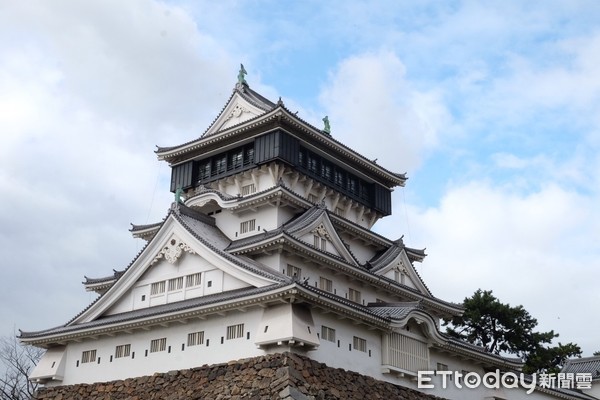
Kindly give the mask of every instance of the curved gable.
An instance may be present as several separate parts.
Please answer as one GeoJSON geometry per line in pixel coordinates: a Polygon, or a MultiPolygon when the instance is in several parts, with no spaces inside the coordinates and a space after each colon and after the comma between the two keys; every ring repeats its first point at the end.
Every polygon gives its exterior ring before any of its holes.
{"type": "Polygon", "coordinates": [[[252,101],[241,94],[239,90],[236,89],[229,101],[220,114],[210,127],[208,128],[203,137],[210,136],[220,131],[242,123],[265,113],[266,110],[270,108],[267,104],[261,104],[256,101],[252,101]]]}
{"type": "Polygon", "coordinates": [[[309,210],[297,220],[289,224],[284,230],[289,235],[318,249],[335,255],[343,259],[354,266],[358,266],[358,262],[352,254],[345,243],[341,238],[336,229],[329,218],[326,209],[314,208],[309,210]]]}
{"type": "Polygon", "coordinates": [[[373,273],[380,275],[404,285],[417,290],[424,295],[433,296],[419,276],[411,262],[405,249],[394,245],[377,260],[376,265],[372,270],[373,273]]]}

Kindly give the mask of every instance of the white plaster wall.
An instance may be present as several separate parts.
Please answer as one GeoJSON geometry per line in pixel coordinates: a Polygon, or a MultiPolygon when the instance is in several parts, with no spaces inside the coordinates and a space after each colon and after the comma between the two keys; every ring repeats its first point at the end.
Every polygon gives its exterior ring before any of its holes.
{"type": "Polygon", "coordinates": [[[342,233],[340,236],[344,242],[350,246],[350,250],[358,261],[362,264],[371,259],[375,256],[376,252],[374,248],[365,246],[362,240],[351,239],[347,234],[342,233]]]}
{"type": "Polygon", "coordinates": [[[278,210],[277,215],[277,219],[276,226],[279,227],[281,226],[292,219],[296,214],[296,212],[290,208],[285,207],[287,208],[280,207],[278,210]]]}
{"type": "MultiPolygon", "coordinates": [[[[158,372],[196,367],[206,364],[215,364],[237,359],[262,355],[267,352],[296,351],[335,368],[343,368],[396,384],[417,389],[417,381],[412,377],[381,373],[381,332],[353,322],[349,320],[339,319],[333,314],[313,309],[314,327],[320,338],[322,324],[336,330],[336,341],[332,342],[321,339],[318,349],[307,352],[301,348],[270,347],[265,350],[258,349],[254,343],[257,337],[263,310],[258,308],[242,313],[232,313],[222,317],[210,317],[205,320],[196,319],[184,324],[174,323],[167,327],[157,326],[147,331],[138,330],[131,334],[120,334],[113,337],[103,336],[98,339],[68,344],[65,362],[65,380],[54,384],[90,383],[152,374],[158,372]],[[244,337],[231,340],[225,340],[227,326],[244,323],[244,337]],[[187,334],[198,331],[205,331],[204,345],[187,347],[187,334]],[[96,349],[101,362],[78,364],[82,351],[96,349]],[[150,340],[167,337],[167,351],[150,353],[150,340]],[[134,357],[114,358],[115,346],[129,343],[134,357]],[[352,348],[353,335],[367,340],[367,351],[363,352],[352,348]]],[[[441,376],[433,376],[431,383],[437,387],[426,392],[448,399],[475,400],[493,396],[508,399],[547,399],[555,397],[537,392],[527,395],[523,389],[506,389],[496,390],[483,387],[476,389],[458,389],[451,380],[445,390],[441,385],[441,376]]],[[[435,370],[438,362],[448,365],[448,369],[454,371],[472,371],[484,375],[484,371],[473,362],[462,360],[448,353],[430,349],[430,370],[435,370]]]]}
{"type": "Polygon", "coordinates": [[[56,384],[64,385],[69,384],[98,382],[137,376],[150,375],[156,372],[183,369],[224,362],[237,359],[261,355],[265,352],[257,348],[254,343],[256,332],[263,311],[259,308],[242,313],[234,313],[221,317],[203,320],[197,319],[184,324],[174,323],[167,327],[157,326],[147,331],[138,329],[131,334],[120,334],[114,337],[103,336],[96,340],[89,340],[78,343],[72,342],[67,347],[65,371],[65,380],[56,384]],[[226,326],[244,323],[244,337],[226,341],[226,326]],[[171,351],[150,353],[150,340],[167,337],[167,350],[170,345],[171,351]],[[187,347],[187,334],[204,330],[204,345],[187,347]],[[81,359],[82,351],[96,349],[100,362],[77,364],[81,359]],[[134,357],[114,358],[115,346],[123,344],[131,344],[131,351],[134,357]],[[109,359],[113,356],[112,363],[109,359]]]}
{"type": "Polygon", "coordinates": [[[282,272],[283,271],[281,267],[282,263],[282,256],[277,253],[268,255],[262,254],[254,257],[254,260],[263,264],[271,268],[276,271],[282,272]]]}
{"type": "MultiPolygon", "coordinates": [[[[321,339],[319,348],[309,353],[308,356],[329,366],[353,371],[402,386],[417,389],[417,381],[414,377],[408,376],[402,377],[397,374],[382,373],[381,368],[381,332],[372,330],[363,325],[356,325],[349,321],[337,319],[334,315],[313,311],[313,317],[315,321],[315,327],[320,334],[322,324],[336,330],[336,343],[334,343],[321,339]],[[367,349],[371,350],[371,354],[348,349],[355,335],[367,339],[367,349]],[[340,341],[339,347],[337,341],[340,341]]],[[[474,389],[459,389],[454,385],[455,381],[448,380],[446,389],[442,388],[442,376],[433,376],[431,383],[435,385],[434,389],[421,390],[444,398],[462,400],[480,400],[486,398],[500,398],[524,400],[529,399],[535,400],[557,398],[550,395],[538,392],[527,395],[525,389],[489,389],[484,386],[474,389]]],[[[448,365],[448,370],[476,372],[482,376],[485,372],[480,366],[472,361],[464,360],[446,352],[442,353],[431,347],[430,352],[430,370],[435,370],[438,362],[448,365]]]]}
{"type": "MultiPolygon", "coordinates": [[[[351,280],[338,273],[336,274],[333,268],[320,265],[316,263],[306,263],[301,259],[292,255],[286,255],[281,258],[281,262],[277,264],[280,272],[285,273],[286,264],[290,264],[302,268],[302,279],[307,278],[310,285],[315,287],[319,287],[320,276],[326,278],[332,281],[332,293],[343,298],[347,298],[349,287],[361,291],[361,304],[365,304],[379,300],[386,302],[396,302],[402,300],[395,296],[387,294],[381,290],[377,290],[372,286],[360,282],[356,280],[351,280]]],[[[271,266],[275,264],[269,259],[265,259],[265,264],[267,260],[271,266]]]]}
{"type": "Polygon", "coordinates": [[[257,212],[251,211],[235,213],[228,210],[224,210],[220,213],[213,215],[215,219],[217,227],[231,240],[235,240],[263,233],[263,229],[270,230],[277,228],[278,214],[277,208],[268,206],[262,206],[257,212]],[[251,219],[255,219],[255,230],[242,234],[240,231],[240,224],[243,222],[251,219]]]}
{"type": "Polygon", "coordinates": [[[364,325],[355,325],[351,321],[338,319],[334,314],[325,314],[320,311],[313,310],[313,318],[315,322],[315,327],[320,336],[323,325],[336,330],[336,343],[321,339],[319,348],[308,355],[312,358],[324,363],[331,367],[347,369],[371,376],[381,376],[381,337],[379,331],[367,329],[364,325]],[[353,339],[354,335],[367,340],[367,352],[364,352],[352,349],[353,339]]]}

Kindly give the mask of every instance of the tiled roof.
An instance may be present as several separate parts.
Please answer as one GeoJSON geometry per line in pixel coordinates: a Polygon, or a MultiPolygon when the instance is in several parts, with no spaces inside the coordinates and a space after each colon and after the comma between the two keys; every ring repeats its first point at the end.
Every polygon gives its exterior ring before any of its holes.
{"type": "MultiPolygon", "coordinates": [[[[331,135],[322,134],[327,138],[339,146],[349,151],[355,155],[371,164],[376,164],[378,168],[379,168],[387,173],[396,177],[404,181],[408,179],[405,173],[396,173],[389,170],[375,163],[348,146],[341,142],[337,140],[331,135]]],[[[295,119],[305,125],[312,128],[317,131],[322,132],[322,129],[316,127],[299,117],[294,113],[293,113],[286,107],[282,103],[281,107],[288,112],[289,116],[295,119]]]]}
{"type": "Polygon", "coordinates": [[[157,316],[214,304],[225,301],[237,300],[246,297],[250,297],[283,287],[291,282],[284,282],[258,288],[243,288],[219,293],[185,300],[136,310],[102,317],[92,321],[80,324],[72,325],[65,325],[45,330],[34,332],[26,332],[22,331],[19,337],[25,339],[57,334],[63,334],[80,330],[136,320],[139,319],[157,316]]]}
{"type": "Polygon", "coordinates": [[[130,232],[134,232],[144,230],[156,228],[160,227],[162,224],[162,222],[157,222],[159,223],[145,224],[138,225],[131,223],[131,225],[130,232]]]}
{"type": "MultiPolygon", "coordinates": [[[[410,249],[404,246],[402,239],[399,239],[392,244],[387,250],[383,252],[367,263],[367,264],[371,266],[371,272],[376,272],[387,266],[391,262],[404,250],[407,252],[407,257],[409,251],[414,251],[414,249],[410,249]]],[[[421,277],[417,270],[413,266],[413,270],[420,282],[430,294],[431,292],[429,288],[421,277]]]]}
{"type": "Polygon", "coordinates": [[[94,278],[90,278],[86,276],[84,276],[85,280],[83,284],[87,285],[100,283],[109,282],[117,279],[126,271],[124,270],[112,270],[114,271],[113,275],[105,276],[107,277],[94,278]]]}
{"type": "Polygon", "coordinates": [[[403,250],[403,246],[394,243],[384,251],[374,257],[374,258],[367,262],[372,272],[376,272],[380,270],[389,265],[403,250]]]}
{"type": "Polygon", "coordinates": [[[569,359],[561,371],[563,373],[592,373],[592,379],[595,380],[600,379],[600,356],[593,356],[591,357],[587,357],[575,359],[569,359]]]}
{"type": "Polygon", "coordinates": [[[251,89],[248,84],[242,85],[237,84],[235,90],[246,100],[252,104],[265,111],[268,111],[276,107],[277,104],[264,97],[257,92],[251,89]]]}
{"type": "Polygon", "coordinates": [[[398,291],[402,290],[402,295],[406,297],[411,297],[416,300],[420,299],[424,299],[427,305],[442,310],[446,310],[443,312],[450,312],[449,309],[456,310],[455,313],[462,309],[461,305],[439,299],[427,293],[425,294],[414,288],[407,285],[402,284],[384,276],[375,274],[362,266],[357,266],[347,262],[345,259],[330,253],[324,252],[309,243],[303,242],[284,232],[280,229],[267,232],[234,242],[227,250],[232,251],[236,250],[246,245],[252,245],[264,241],[268,244],[270,239],[278,237],[284,238],[290,246],[298,248],[301,246],[314,250],[316,254],[321,254],[339,263],[345,267],[355,271],[358,274],[362,272],[363,276],[370,277],[372,283],[387,284],[390,290],[396,289],[398,291]],[[236,245],[243,240],[245,242],[236,245]]]}
{"type": "MultiPolygon", "coordinates": [[[[207,187],[194,196],[190,197],[186,201],[205,193],[214,193],[220,197],[223,201],[234,200],[238,200],[239,203],[245,203],[252,199],[259,198],[265,194],[276,189],[281,189],[289,195],[296,197],[307,204],[315,204],[311,202],[304,196],[294,191],[282,182],[276,185],[255,193],[241,197],[227,195],[217,190],[207,187]]],[[[364,237],[369,237],[380,244],[388,247],[395,242],[387,238],[360,225],[355,222],[331,212],[327,210],[328,215],[334,224],[338,224],[345,227],[346,229],[350,229],[364,237]]],[[[417,250],[405,247],[406,251],[424,256],[424,250],[417,250]]],[[[234,241],[235,245],[243,243],[243,239],[234,241]]],[[[307,210],[313,207],[307,206],[307,210]]],[[[253,236],[250,239],[257,237],[253,236]]]]}
{"type": "Polygon", "coordinates": [[[400,320],[406,317],[411,312],[417,310],[424,310],[422,306],[420,300],[415,302],[389,303],[369,303],[367,306],[371,312],[382,317],[386,317],[392,320],[400,320]]]}
{"type": "MultiPolygon", "coordinates": [[[[281,226],[275,229],[245,238],[240,239],[233,241],[227,249],[229,252],[239,248],[266,240],[284,233],[297,240],[295,233],[296,233],[312,223],[323,215],[323,213],[328,213],[327,210],[318,206],[313,206],[303,213],[295,217],[281,226]]],[[[345,259],[332,253],[327,252],[315,247],[309,243],[302,243],[320,252],[327,253],[327,255],[346,261],[345,259]]],[[[356,262],[358,265],[358,262],[347,244],[340,238],[343,244],[356,262]]]]}
{"type": "Polygon", "coordinates": [[[207,224],[205,222],[190,216],[190,210],[197,214],[204,215],[193,210],[183,205],[180,205],[181,214],[174,213],[175,217],[195,238],[220,255],[239,266],[251,272],[270,279],[281,282],[287,280],[286,276],[271,268],[255,262],[251,263],[242,258],[228,253],[224,251],[229,245],[231,241],[215,226],[207,224]]]}
{"type": "MultiPolygon", "coordinates": [[[[231,242],[216,226],[213,218],[183,205],[174,203],[169,211],[161,223],[161,227],[171,214],[173,215],[194,237],[225,258],[244,268],[249,271],[276,281],[281,282],[287,281],[288,277],[274,270],[253,261],[249,261],[244,257],[239,257],[225,252],[224,249],[231,242]]],[[[147,242],[128,265],[119,274],[115,281],[118,281],[130,268],[153,241],[156,236],[147,242]]],[[[108,293],[108,291],[98,297],[80,312],[64,325],[69,326],[84,313],[88,310],[108,293]]]]}
{"type": "MultiPolygon", "coordinates": [[[[359,160],[359,163],[376,173],[387,175],[387,179],[397,185],[403,185],[407,179],[406,174],[397,173],[390,171],[362,155],[358,152],[332,137],[323,133],[322,129],[316,127],[304,120],[298,117],[288,109],[284,105],[281,101],[276,104],[265,98],[245,85],[247,91],[240,91],[237,86],[233,93],[239,93],[243,98],[267,112],[269,112],[279,109],[284,111],[282,116],[298,128],[303,128],[304,131],[313,135],[316,133],[322,142],[331,148],[336,148],[340,150],[348,156],[354,157],[359,160]]],[[[214,135],[207,136],[206,134],[223,112],[231,100],[231,96],[217,117],[206,131],[200,137],[179,145],[167,147],[163,147],[157,146],[156,153],[162,153],[180,149],[207,138],[214,135]]],[[[228,131],[234,130],[238,127],[260,120],[266,114],[262,114],[235,125],[227,128],[228,131]]],[[[268,117],[269,121],[273,116],[268,117]]]]}

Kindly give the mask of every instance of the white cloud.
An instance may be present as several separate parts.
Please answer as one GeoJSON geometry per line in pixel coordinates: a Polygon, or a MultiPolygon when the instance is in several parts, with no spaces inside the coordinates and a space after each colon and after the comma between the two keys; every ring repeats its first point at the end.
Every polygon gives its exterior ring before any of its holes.
{"type": "Polygon", "coordinates": [[[154,222],[163,217],[172,198],[168,191],[169,169],[165,163],[159,163],[153,153],[156,145],[175,145],[199,136],[229,96],[235,80],[235,72],[227,54],[208,36],[198,31],[195,22],[179,8],[151,1],[134,0],[126,3],[114,1],[3,2],[0,20],[0,130],[3,139],[0,148],[0,195],[4,200],[0,213],[0,247],[5,255],[2,265],[3,281],[14,283],[0,294],[0,304],[13,304],[19,299],[19,307],[0,307],[0,317],[24,329],[39,329],[65,322],[83,308],[91,295],[84,292],[80,283],[84,276],[103,276],[126,266],[141,246],[128,234],[129,222],[141,223],[154,222]],[[41,304],[56,311],[39,314],[41,304]]]}
{"type": "Polygon", "coordinates": [[[578,342],[588,353],[594,351],[596,337],[586,332],[593,332],[600,328],[600,323],[586,319],[584,330],[578,316],[573,313],[573,308],[596,303],[598,293],[586,283],[600,279],[600,273],[596,267],[600,252],[595,244],[600,228],[600,214],[595,206],[599,199],[569,191],[553,184],[548,184],[535,193],[522,194],[507,186],[496,186],[490,182],[476,181],[448,190],[437,207],[425,209],[409,207],[412,242],[426,245],[428,256],[423,265],[418,267],[423,277],[435,295],[443,299],[459,302],[479,288],[493,291],[500,300],[516,305],[521,303],[539,321],[542,330],[556,329],[561,335],[561,340],[578,342]]]}
{"type": "Polygon", "coordinates": [[[429,91],[421,91],[414,89],[406,78],[405,66],[396,55],[389,51],[382,50],[376,53],[368,53],[355,56],[343,60],[331,75],[329,83],[322,91],[320,101],[329,116],[333,136],[368,157],[378,158],[380,163],[388,168],[400,172],[416,169],[429,150],[437,146],[443,127],[451,124],[451,118],[442,101],[442,94],[433,90],[429,91]]]}

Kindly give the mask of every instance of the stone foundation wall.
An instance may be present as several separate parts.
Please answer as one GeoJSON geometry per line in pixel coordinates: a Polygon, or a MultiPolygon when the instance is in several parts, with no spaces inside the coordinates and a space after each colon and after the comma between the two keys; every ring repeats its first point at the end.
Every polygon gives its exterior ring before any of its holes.
{"type": "Polygon", "coordinates": [[[290,353],[283,353],[264,356],[221,364],[159,374],[104,383],[84,384],[39,389],[36,399],[47,400],[87,399],[92,400],[115,400],[119,399],[138,400],[156,399],[167,400],[218,399],[261,400],[358,399],[362,400],[381,399],[433,400],[439,398],[341,369],[334,369],[305,357],[290,353]]]}

